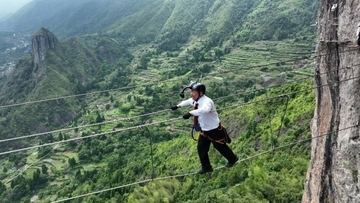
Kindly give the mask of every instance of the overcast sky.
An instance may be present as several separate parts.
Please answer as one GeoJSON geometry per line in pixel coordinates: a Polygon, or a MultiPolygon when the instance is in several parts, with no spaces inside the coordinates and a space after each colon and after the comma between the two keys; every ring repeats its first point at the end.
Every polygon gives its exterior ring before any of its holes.
{"type": "Polygon", "coordinates": [[[32,0],[0,0],[0,18],[1,18],[5,16],[10,13],[13,13],[32,0]]]}

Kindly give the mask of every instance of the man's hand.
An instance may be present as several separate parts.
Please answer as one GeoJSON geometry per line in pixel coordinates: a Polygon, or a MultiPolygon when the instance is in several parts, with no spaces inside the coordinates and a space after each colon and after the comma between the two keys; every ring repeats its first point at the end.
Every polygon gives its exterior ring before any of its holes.
{"type": "Polygon", "coordinates": [[[176,106],[171,107],[171,111],[172,109],[173,111],[178,109],[180,107],[176,106]]]}
{"type": "Polygon", "coordinates": [[[187,113],[184,115],[183,114],[183,119],[188,119],[192,116],[189,112],[187,113]]]}

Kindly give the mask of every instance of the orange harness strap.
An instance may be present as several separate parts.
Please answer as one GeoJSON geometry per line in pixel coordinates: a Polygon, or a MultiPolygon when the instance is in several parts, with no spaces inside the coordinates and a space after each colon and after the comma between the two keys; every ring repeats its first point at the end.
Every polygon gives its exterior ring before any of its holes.
{"type": "Polygon", "coordinates": [[[215,140],[206,135],[202,130],[200,133],[200,135],[213,142],[216,142],[220,144],[225,144],[225,137],[218,140],[215,140]]]}
{"type": "MultiPolygon", "coordinates": [[[[204,131],[201,131],[198,136],[199,136],[202,136],[211,141],[216,142],[220,144],[231,143],[231,139],[228,134],[226,128],[221,124],[219,124],[219,128],[218,126],[217,130],[220,131],[218,132],[223,134],[223,137],[221,139],[215,140],[210,137],[206,135],[204,131]]],[[[193,140],[198,140],[198,138],[197,136],[197,139],[195,139],[193,140]]]]}

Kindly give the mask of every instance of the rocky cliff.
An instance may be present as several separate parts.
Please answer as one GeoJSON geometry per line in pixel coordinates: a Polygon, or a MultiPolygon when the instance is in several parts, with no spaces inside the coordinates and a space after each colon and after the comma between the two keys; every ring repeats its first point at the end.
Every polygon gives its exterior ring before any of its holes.
{"type": "Polygon", "coordinates": [[[40,30],[36,32],[32,38],[32,51],[34,58],[34,68],[35,70],[40,67],[41,67],[43,62],[45,59],[46,54],[48,50],[54,48],[58,42],[58,40],[54,34],[48,30],[44,28],[40,28],[40,30]]]}
{"type": "Polygon", "coordinates": [[[360,143],[359,130],[360,108],[360,50],[356,43],[357,41],[357,28],[360,21],[360,0],[341,1],[335,0],[321,0],[319,12],[318,23],[317,66],[315,73],[316,108],[311,126],[312,134],[312,148],[311,161],[307,175],[307,180],[305,184],[305,190],[302,201],[304,203],[329,203],[360,202],[360,189],[359,180],[360,158],[360,143]]]}

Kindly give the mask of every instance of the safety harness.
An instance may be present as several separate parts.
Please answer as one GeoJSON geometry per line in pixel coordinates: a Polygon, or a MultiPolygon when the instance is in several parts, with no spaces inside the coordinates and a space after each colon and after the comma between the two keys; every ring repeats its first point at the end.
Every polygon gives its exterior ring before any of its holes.
{"type": "Polygon", "coordinates": [[[202,136],[209,140],[213,142],[216,142],[220,144],[231,143],[231,139],[228,134],[226,128],[220,123],[218,128],[216,130],[220,131],[216,133],[221,133],[223,135],[222,138],[217,140],[213,139],[205,134],[205,132],[201,130],[198,135],[196,139],[194,136],[194,126],[192,129],[191,134],[192,138],[196,141],[198,141],[200,135],[201,136],[202,136]]]}

